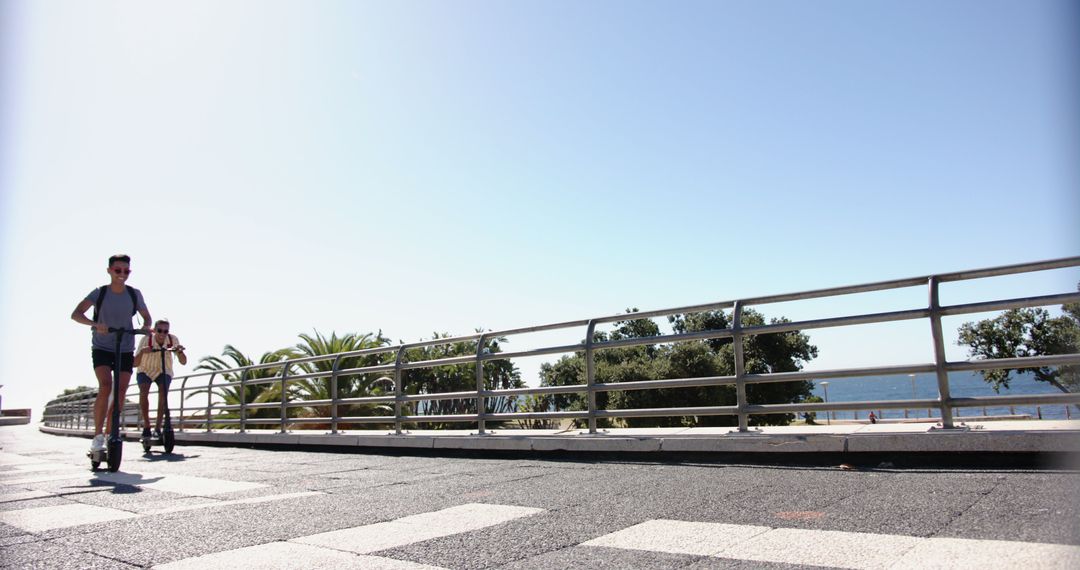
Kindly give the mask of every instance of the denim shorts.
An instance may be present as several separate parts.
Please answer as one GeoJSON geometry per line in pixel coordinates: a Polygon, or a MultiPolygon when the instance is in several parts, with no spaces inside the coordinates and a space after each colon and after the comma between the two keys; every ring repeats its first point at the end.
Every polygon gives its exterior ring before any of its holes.
{"type": "MultiPolygon", "coordinates": [[[[114,351],[93,348],[92,351],[92,359],[94,368],[102,366],[107,366],[111,371],[115,363],[115,355],[114,351]]],[[[129,373],[133,372],[134,352],[121,352],[121,371],[129,373]]]]}
{"type": "Polygon", "coordinates": [[[138,385],[148,384],[155,382],[166,387],[171,383],[171,377],[167,374],[163,373],[153,379],[145,373],[139,372],[136,377],[138,385]]]}

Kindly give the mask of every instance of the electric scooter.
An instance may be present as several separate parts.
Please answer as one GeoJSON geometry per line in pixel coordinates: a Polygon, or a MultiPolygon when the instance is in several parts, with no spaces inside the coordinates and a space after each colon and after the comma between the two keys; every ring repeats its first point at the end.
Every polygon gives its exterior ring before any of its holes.
{"type": "MultiPolygon", "coordinates": [[[[165,402],[162,426],[160,437],[142,438],[141,442],[145,453],[149,453],[153,445],[163,445],[166,454],[171,454],[174,448],[175,441],[168,401],[168,387],[158,384],[158,391],[164,390],[158,398],[164,397],[165,402]]],[[[166,352],[176,352],[178,348],[159,348],[150,350],[161,354],[162,363],[161,370],[166,370],[165,363],[166,352]]]]}
{"type": "Polygon", "coordinates": [[[140,330],[109,327],[108,332],[115,333],[116,338],[114,352],[113,380],[111,393],[110,416],[110,431],[105,450],[93,451],[88,452],[92,470],[97,470],[102,461],[106,461],[108,472],[117,472],[121,462],[123,440],[120,434],[120,411],[125,395],[120,394],[119,386],[121,370],[121,345],[123,334],[137,335],[146,333],[146,331],[140,330]]]}

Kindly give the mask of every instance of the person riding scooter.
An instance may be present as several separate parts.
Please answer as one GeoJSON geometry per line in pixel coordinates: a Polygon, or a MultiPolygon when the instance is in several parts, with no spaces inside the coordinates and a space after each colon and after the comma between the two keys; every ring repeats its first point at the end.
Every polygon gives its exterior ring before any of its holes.
{"type": "Polygon", "coordinates": [[[178,338],[170,333],[170,324],[168,319],[160,319],[155,322],[152,334],[142,339],[135,357],[135,363],[138,368],[137,381],[139,388],[139,403],[143,423],[142,440],[145,444],[149,440],[160,440],[162,420],[167,411],[167,397],[170,383],[173,376],[172,361],[174,352],[181,365],[186,365],[187,359],[184,348],[179,342],[178,338]],[[158,403],[153,434],[150,429],[148,395],[151,383],[156,383],[158,390],[158,403]]]}

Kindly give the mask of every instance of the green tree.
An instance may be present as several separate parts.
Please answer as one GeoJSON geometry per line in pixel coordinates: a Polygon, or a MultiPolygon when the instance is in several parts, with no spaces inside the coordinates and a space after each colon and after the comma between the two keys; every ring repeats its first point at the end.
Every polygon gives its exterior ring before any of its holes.
{"type": "Polygon", "coordinates": [[[98,388],[89,386],[77,386],[79,387],[64,389],[61,393],[56,396],[57,398],[81,392],[97,392],[98,388]]]}
{"type": "MultiPolygon", "coordinates": [[[[280,400],[280,385],[276,383],[248,383],[277,376],[281,373],[281,366],[267,366],[248,370],[245,377],[243,372],[230,371],[217,374],[217,381],[225,383],[239,382],[243,376],[246,383],[242,391],[241,385],[212,387],[210,390],[226,405],[234,405],[271,402],[280,400]]],[[[252,366],[256,364],[265,365],[278,363],[294,356],[292,349],[282,349],[263,353],[257,363],[231,344],[226,344],[220,356],[208,356],[201,358],[194,371],[214,371],[218,372],[252,366]]],[[[248,409],[248,418],[279,418],[280,414],[279,410],[267,408],[248,409]]],[[[224,418],[239,418],[239,412],[231,412],[220,416],[224,418]]],[[[187,398],[207,393],[207,388],[191,393],[187,398]]]]}
{"type": "MultiPolygon", "coordinates": [[[[549,412],[552,408],[552,400],[551,396],[540,394],[531,394],[517,399],[517,410],[520,412],[549,412]]],[[[560,421],[556,419],[519,419],[513,423],[520,429],[542,429],[546,430],[555,429],[560,426],[560,421]]]]}
{"type": "MultiPolygon", "coordinates": [[[[314,330],[312,335],[300,334],[301,343],[296,344],[292,352],[297,357],[324,356],[389,346],[391,341],[380,332],[360,334],[350,332],[339,337],[334,331],[327,337],[314,330]]],[[[323,377],[301,380],[293,383],[296,396],[304,400],[333,400],[331,375],[335,358],[297,364],[304,374],[325,373],[323,377]]],[[[389,387],[379,382],[381,375],[365,374],[342,374],[338,376],[337,398],[344,399],[383,395],[389,387]]],[[[338,364],[338,370],[348,370],[393,362],[395,355],[390,353],[343,357],[338,364]]],[[[393,407],[386,404],[350,404],[339,408],[339,416],[393,415],[393,407]]],[[[331,405],[320,405],[302,409],[299,415],[310,417],[331,417],[331,405]]]]}
{"type": "MultiPolygon", "coordinates": [[[[475,362],[461,364],[411,369],[403,371],[405,392],[412,394],[431,394],[453,392],[474,392],[476,388],[475,362]]],[[[519,388],[524,387],[519,371],[510,360],[488,360],[483,363],[484,388],[489,390],[519,388]]],[[[406,362],[416,362],[475,355],[477,351],[476,341],[443,344],[406,350],[406,362]]],[[[476,414],[475,398],[465,398],[425,401],[413,407],[413,413],[420,415],[476,414]]],[[[514,397],[499,397],[486,399],[486,413],[503,413],[518,410],[519,399],[514,397]]],[[[502,353],[501,343],[507,342],[504,337],[484,338],[483,352],[502,353]]],[[[449,427],[449,423],[436,423],[429,426],[436,429],[449,427]]],[[[451,335],[435,333],[432,339],[447,338],[451,335]]]]}
{"type": "MultiPolygon", "coordinates": [[[[965,323],[960,327],[958,345],[968,347],[970,356],[988,359],[1026,357],[1045,355],[1074,354],[1080,351],[1080,302],[1062,305],[1062,315],[1053,318],[1045,308],[1029,308],[1011,309],[992,319],[965,323]]],[[[1043,367],[983,370],[979,373],[997,392],[1003,387],[1008,388],[1012,373],[1031,373],[1036,380],[1048,383],[1064,392],[1080,392],[1080,367],[1072,365],[1057,367],[1043,367]]]]}
{"type": "MultiPolygon", "coordinates": [[[[730,337],[668,344],[652,344],[596,350],[594,354],[596,383],[614,383],[647,380],[735,375],[733,343],[730,337]]],[[[623,409],[735,405],[736,397],[734,386],[710,386],[706,387],[601,392],[597,394],[597,407],[603,409],[623,409]]],[[[797,331],[744,337],[744,354],[747,373],[787,372],[801,369],[803,363],[817,356],[817,348],[809,343],[809,336],[797,331]]],[[[806,381],[747,385],[747,399],[752,404],[798,402],[809,396],[813,384],[806,381]]],[[[585,385],[584,352],[578,352],[541,367],[541,385],[585,385]]],[[[731,319],[723,310],[668,317],[673,330],[677,334],[730,328],[731,319]]],[[[735,425],[738,419],[733,416],[696,416],[685,417],[625,418],[620,423],[631,427],[735,425]]],[[[634,319],[618,322],[611,333],[595,332],[594,342],[660,336],[659,327],[650,319],[634,319]]],[[[554,395],[553,400],[558,409],[587,410],[585,395],[554,395]]],[[[751,423],[758,425],[788,424],[794,418],[793,413],[751,417],[751,423]]],[[[743,326],[765,325],[765,316],[753,310],[744,310],[743,326]]],[[[771,323],[789,322],[785,319],[771,319],[771,323]]],[[[613,425],[602,420],[601,425],[613,425]]]]}

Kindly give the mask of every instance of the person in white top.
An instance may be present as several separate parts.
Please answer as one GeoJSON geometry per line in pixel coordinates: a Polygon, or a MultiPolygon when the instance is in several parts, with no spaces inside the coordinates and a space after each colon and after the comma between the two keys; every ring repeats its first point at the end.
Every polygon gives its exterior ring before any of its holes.
{"type": "Polygon", "coordinates": [[[181,365],[186,365],[187,359],[183,347],[176,336],[170,334],[170,322],[166,319],[161,319],[155,322],[153,333],[141,339],[134,361],[139,370],[137,378],[140,393],[139,402],[143,423],[143,438],[160,437],[161,425],[167,403],[167,394],[173,374],[172,364],[174,352],[181,365]],[[148,395],[151,383],[156,383],[158,387],[158,409],[156,417],[154,433],[150,432],[148,395]]]}

